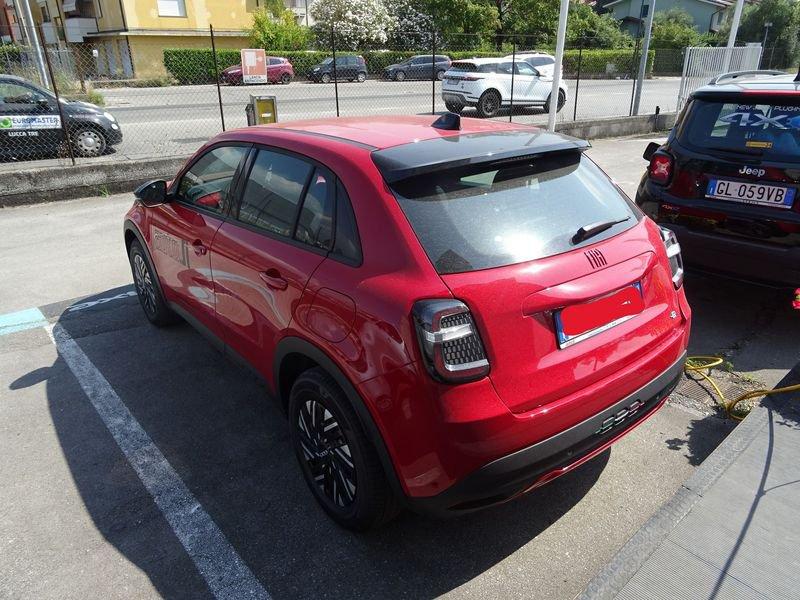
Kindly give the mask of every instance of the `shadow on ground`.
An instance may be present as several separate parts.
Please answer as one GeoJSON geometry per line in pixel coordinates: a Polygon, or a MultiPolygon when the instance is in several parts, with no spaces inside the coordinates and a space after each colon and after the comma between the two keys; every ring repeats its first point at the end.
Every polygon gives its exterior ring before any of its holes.
{"type": "MultiPolygon", "coordinates": [[[[316,505],[301,476],[290,446],[284,415],[255,378],[227,360],[185,324],[161,330],[147,324],[134,296],[85,311],[63,312],[58,322],[101,372],[252,571],[273,597],[432,597],[451,591],[502,561],[560,519],[595,483],[608,462],[609,451],[551,484],[515,502],[471,516],[443,522],[407,513],[380,531],[358,536],[334,526],[316,505]]],[[[210,592],[61,357],[48,369],[38,369],[16,380],[11,387],[26,387],[46,378],[50,411],[64,454],[81,497],[97,529],[120,553],[146,573],[161,596],[203,598],[210,592]]],[[[108,290],[97,297],[117,295],[120,290],[108,290]]]]}

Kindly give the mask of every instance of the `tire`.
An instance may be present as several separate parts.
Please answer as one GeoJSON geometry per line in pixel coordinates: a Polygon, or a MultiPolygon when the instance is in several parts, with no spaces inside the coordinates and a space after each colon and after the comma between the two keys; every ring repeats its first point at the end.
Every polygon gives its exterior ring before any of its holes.
{"type": "Polygon", "coordinates": [[[436,74],[437,80],[442,81],[444,78],[445,71],[443,70],[439,70],[436,74]]]}
{"type": "Polygon", "coordinates": [[[363,531],[385,524],[399,512],[398,503],[390,488],[377,453],[365,434],[360,422],[346,396],[329,374],[318,366],[301,373],[291,389],[288,408],[290,434],[297,459],[306,482],[317,501],[329,516],[342,527],[357,531],[363,531]]]}
{"type": "Polygon", "coordinates": [[[397,71],[394,77],[395,81],[401,82],[405,80],[406,76],[406,75],[404,71],[397,71]]]}
{"type": "Polygon", "coordinates": [[[463,104],[446,101],[445,104],[446,109],[450,112],[455,113],[460,115],[464,108],[463,104]]]}
{"type": "MultiPolygon", "coordinates": [[[[560,112],[564,105],[566,101],[566,96],[564,90],[559,90],[558,103],[556,108],[556,112],[560,112]]],[[[548,113],[550,112],[551,93],[550,94],[544,106],[544,111],[548,113]]]]}
{"type": "Polygon", "coordinates": [[[357,80],[360,84],[365,82],[367,78],[367,74],[364,72],[359,72],[357,75],[357,80]]]}
{"type": "Polygon", "coordinates": [[[495,90],[488,90],[482,94],[477,105],[477,111],[479,116],[483,118],[487,118],[495,116],[500,111],[501,98],[499,93],[495,90]]]}
{"type": "Polygon", "coordinates": [[[129,252],[129,260],[139,301],[149,321],[155,325],[161,327],[173,324],[179,320],[177,316],[169,307],[164,299],[157,281],[155,273],[138,240],[134,240],[131,244],[129,252]]]}
{"type": "Polygon", "coordinates": [[[330,83],[332,79],[330,74],[326,73],[324,73],[321,77],[320,79],[322,83],[330,83]]]}
{"type": "Polygon", "coordinates": [[[284,85],[288,85],[292,80],[291,74],[287,73],[283,73],[280,78],[280,83],[284,85]]]}
{"type": "Polygon", "coordinates": [[[73,130],[71,134],[71,142],[75,152],[78,156],[85,157],[95,157],[103,155],[107,148],[107,141],[104,133],[98,129],[90,126],[82,126],[73,130]]]}

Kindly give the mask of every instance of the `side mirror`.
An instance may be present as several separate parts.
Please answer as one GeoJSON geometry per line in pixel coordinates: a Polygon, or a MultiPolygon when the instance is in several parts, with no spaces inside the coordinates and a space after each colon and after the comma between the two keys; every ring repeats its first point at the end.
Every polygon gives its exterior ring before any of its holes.
{"type": "Polygon", "coordinates": [[[139,200],[146,206],[150,207],[162,204],[167,201],[167,183],[163,180],[152,180],[143,184],[136,189],[134,193],[135,197],[139,200]]]}
{"type": "Polygon", "coordinates": [[[39,98],[36,103],[38,106],[44,109],[49,109],[50,107],[49,101],[45,98],[39,98]]]}
{"type": "Polygon", "coordinates": [[[643,158],[648,161],[650,161],[655,152],[660,148],[660,144],[654,142],[650,142],[646,148],[643,153],[643,158]]]}

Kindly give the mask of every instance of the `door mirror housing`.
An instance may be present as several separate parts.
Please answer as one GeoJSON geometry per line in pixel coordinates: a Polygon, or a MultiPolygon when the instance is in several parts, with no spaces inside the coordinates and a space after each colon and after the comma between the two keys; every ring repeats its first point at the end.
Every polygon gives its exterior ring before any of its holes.
{"type": "Polygon", "coordinates": [[[654,142],[650,142],[643,152],[643,158],[648,161],[650,161],[655,152],[660,148],[660,144],[654,142]]]}
{"type": "Polygon", "coordinates": [[[144,205],[150,207],[159,205],[167,202],[167,183],[163,180],[152,180],[143,184],[136,189],[134,193],[135,197],[144,205]]]}
{"type": "Polygon", "coordinates": [[[45,98],[39,98],[37,99],[36,104],[40,107],[44,109],[49,109],[50,105],[49,101],[45,98]]]}

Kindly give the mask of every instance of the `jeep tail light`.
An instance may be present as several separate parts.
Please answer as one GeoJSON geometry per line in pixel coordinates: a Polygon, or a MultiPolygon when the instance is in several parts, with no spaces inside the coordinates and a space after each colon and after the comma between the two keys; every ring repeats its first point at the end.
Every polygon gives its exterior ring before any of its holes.
{"type": "Polygon", "coordinates": [[[672,175],[673,165],[672,157],[670,155],[663,153],[655,153],[651,159],[649,169],[649,176],[654,182],[665,186],[669,181],[672,175]]]}
{"type": "Polygon", "coordinates": [[[682,285],[684,276],[684,271],[681,253],[681,248],[673,231],[662,227],[660,229],[662,239],[664,243],[671,270],[672,280],[676,290],[682,285]]]}
{"type": "Polygon", "coordinates": [[[433,299],[419,301],[414,304],[412,313],[423,357],[428,369],[435,378],[452,383],[458,383],[480,379],[489,373],[489,365],[481,338],[468,307],[462,302],[456,300],[433,299]]]}

